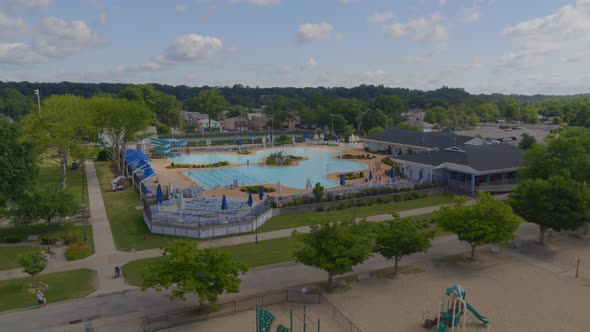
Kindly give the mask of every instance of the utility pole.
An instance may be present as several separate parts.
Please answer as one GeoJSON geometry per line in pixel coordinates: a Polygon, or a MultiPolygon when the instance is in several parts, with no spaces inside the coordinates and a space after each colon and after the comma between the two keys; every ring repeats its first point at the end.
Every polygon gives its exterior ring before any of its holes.
{"type": "Polygon", "coordinates": [[[40,98],[40,94],[39,89],[35,89],[34,92],[36,96],[37,94],[38,106],[38,111],[41,112],[40,98]]]}
{"type": "Polygon", "coordinates": [[[86,178],[84,158],[83,158],[81,167],[82,175],[82,214],[84,229],[84,242],[88,243],[87,236],[87,225],[86,210],[85,206],[86,202],[85,198],[86,194],[86,178]]]}
{"type": "Polygon", "coordinates": [[[334,118],[335,114],[330,114],[331,118],[331,128],[332,136],[336,135],[335,134],[334,125],[334,118]]]}

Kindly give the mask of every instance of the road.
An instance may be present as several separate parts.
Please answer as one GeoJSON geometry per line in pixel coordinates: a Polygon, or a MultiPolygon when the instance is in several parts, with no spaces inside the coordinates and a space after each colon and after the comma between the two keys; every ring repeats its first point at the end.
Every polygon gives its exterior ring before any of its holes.
{"type": "MultiPolygon", "coordinates": [[[[194,305],[194,300],[185,302],[169,301],[165,293],[157,293],[152,291],[142,292],[135,290],[129,290],[122,293],[106,294],[47,306],[46,308],[22,310],[0,314],[0,331],[36,331],[65,324],[71,321],[110,317],[124,315],[130,318],[173,310],[188,306],[194,305]]],[[[285,263],[270,266],[252,269],[242,276],[241,293],[222,297],[227,298],[251,295],[267,291],[314,283],[326,280],[328,276],[325,272],[296,263],[285,263]]],[[[432,244],[432,248],[426,253],[415,254],[402,259],[401,264],[408,264],[440,258],[461,253],[469,253],[470,246],[460,241],[453,235],[436,238],[432,244]]],[[[379,256],[375,256],[359,266],[355,267],[354,272],[361,273],[383,268],[391,267],[392,263],[379,256]]],[[[528,240],[537,238],[538,228],[535,224],[521,224],[517,234],[518,238],[528,240]]]]}

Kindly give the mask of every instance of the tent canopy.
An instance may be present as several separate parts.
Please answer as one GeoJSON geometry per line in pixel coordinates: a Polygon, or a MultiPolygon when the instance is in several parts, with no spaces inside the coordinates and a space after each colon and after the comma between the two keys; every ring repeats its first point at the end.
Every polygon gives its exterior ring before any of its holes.
{"type": "Polygon", "coordinates": [[[125,160],[126,164],[130,164],[142,161],[147,162],[151,161],[147,155],[146,155],[142,152],[138,150],[132,149],[127,149],[127,152],[125,156],[125,160]]]}

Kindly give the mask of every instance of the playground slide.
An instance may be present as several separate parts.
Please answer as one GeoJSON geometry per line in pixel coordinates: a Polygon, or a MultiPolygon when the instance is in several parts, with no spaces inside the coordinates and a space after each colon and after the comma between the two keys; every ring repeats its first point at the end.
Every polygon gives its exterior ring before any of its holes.
{"type": "Polygon", "coordinates": [[[487,318],[479,313],[468,303],[466,303],[466,308],[478,319],[483,323],[485,324],[489,324],[489,322],[487,318]]]}

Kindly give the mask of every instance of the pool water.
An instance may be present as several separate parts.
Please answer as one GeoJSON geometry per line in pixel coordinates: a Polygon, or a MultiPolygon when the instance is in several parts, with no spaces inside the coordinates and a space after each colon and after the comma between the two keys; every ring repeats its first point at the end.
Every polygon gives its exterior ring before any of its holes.
{"type": "Polygon", "coordinates": [[[363,163],[335,158],[340,152],[327,149],[303,148],[272,148],[258,151],[249,155],[243,155],[223,153],[210,153],[183,155],[169,159],[172,163],[207,164],[223,161],[228,161],[232,164],[241,164],[242,166],[233,168],[183,171],[185,175],[206,189],[230,186],[236,179],[240,186],[246,185],[275,184],[280,181],[281,185],[304,190],[308,177],[313,185],[318,182],[326,188],[338,186],[339,182],[326,178],[327,174],[333,173],[356,172],[364,170],[368,167],[363,163]],[[284,167],[270,167],[255,165],[271,154],[282,150],[285,154],[306,157],[306,160],[299,161],[299,165],[284,167]]]}

